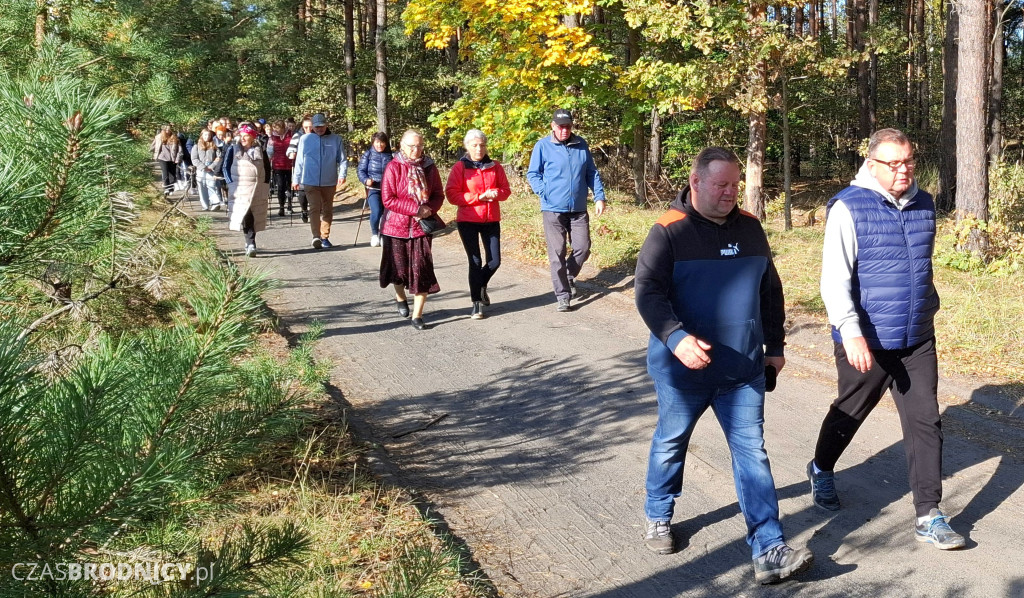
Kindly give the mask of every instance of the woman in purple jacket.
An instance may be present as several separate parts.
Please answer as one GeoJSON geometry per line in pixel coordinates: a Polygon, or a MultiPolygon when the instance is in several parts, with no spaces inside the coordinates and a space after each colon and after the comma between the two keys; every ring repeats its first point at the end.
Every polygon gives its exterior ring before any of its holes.
{"type": "Polygon", "coordinates": [[[416,130],[408,130],[402,136],[400,150],[386,168],[382,183],[382,200],[387,212],[382,226],[383,248],[379,281],[382,289],[394,284],[397,309],[402,317],[412,317],[412,325],[419,331],[427,328],[422,316],[427,295],[440,290],[434,271],[432,258],[431,237],[420,224],[420,220],[439,219],[436,214],[444,202],[444,187],[437,168],[432,159],[424,156],[423,138],[416,130]],[[410,314],[406,290],[414,293],[414,305],[410,314]]]}

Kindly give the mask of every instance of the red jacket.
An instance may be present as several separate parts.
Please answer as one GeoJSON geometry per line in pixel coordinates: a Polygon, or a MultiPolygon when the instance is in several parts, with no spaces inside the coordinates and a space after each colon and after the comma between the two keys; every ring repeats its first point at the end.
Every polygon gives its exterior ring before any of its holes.
{"type": "MultiPolygon", "coordinates": [[[[387,211],[380,233],[390,237],[407,239],[426,236],[418,222],[413,216],[417,213],[420,205],[417,200],[409,196],[407,178],[410,166],[397,156],[386,167],[382,183],[382,201],[387,211]]],[[[424,172],[429,190],[429,200],[425,203],[436,213],[442,207],[444,200],[444,191],[437,167],[431,158],[424,158],[423,163],[424,172]]]]}
{"type": "Polygon", "coordinates": [[[460,222],[487,223],[497,222],[501,220],[499,202],[507,199],[512,193],[505,173],[500,163],[493,161],[486,162],[482,168],[474,168],[467,159],[463,158],[454,165],[450,173],[445,189],[445,194],[449,202],[458,207],[456,220],[460,222]],[[489,201],[478,199],[482,192],[496,188],[498,192],[497,198],[489,201]]]}
{"type": "Polygon", "coordinates": [[[272,168],[275,170],[291,170],[294,164],[294,160],[287,157],[287,152],[291,138],[294,133],[286,133],[285,135],[279,136],[272,134],[269,139],[269,143],[272,147],[272,168]]]}

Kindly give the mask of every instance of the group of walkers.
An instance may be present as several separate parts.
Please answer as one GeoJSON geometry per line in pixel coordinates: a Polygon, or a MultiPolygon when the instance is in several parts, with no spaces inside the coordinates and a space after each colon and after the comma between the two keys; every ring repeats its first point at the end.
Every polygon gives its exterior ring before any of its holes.
{"type": "MultiPolygon", "coordinates": [[[[422,316],[427,297],[441,290],[433,269],[432,235],[446,226],[437,213],[446,199],[457,207],[456,226],[468,259],[472,319],[482,319],[491,300],[486,287],[501,263],[500,204],[512,194],[504,168],[487,154],[487,134],[474,128],[464,136],[465,154],[455,163],[444,184],[436,163],[424,153],[424,139],[417,130],[404,132],[397,151],[393,151],[387,133],[375,132],[356,169],[370,208],[371,247],[382,247],[379,281],[382,288],[393,287],[397,313],[420,331],[429,328],[422,316]]],[[[302,220],[310,225],[312,249],[330,249],[335,194],[347,183],[348,162],[344,140],[330,130],[325,114],[304,115],[299,132],[294,130],[294,119],[280,120],[267,127],[264,120],[244,121],[234,128],[229,117],[209,121],[195,143],[166,124],[152,143],[153,156],[160,164],[165,196],[173,191],[180,167],[194,172],[202,210],[217,210],[227,206],[229,229],[243,232],[246,256],[256,256],[256,233],[266,228],[272,182],[276,193],[279,217],[294,212],[294,201],[299,201],[302,220]]],[[[538,142],[531,156],[528,179],[541,202],[557,311],[571,311],[571,299],[579,294],[574,280],[590,253],[588,191],[593,189],[597,215],[605,211],[605,199],[600,177],[586,141],[572,132],[572,113],[560,108],[552,115],[551,134],[538,142]]]]}
{"type": "MultiPolygon", "coordinates": [[[[785,317],[782,286],[764,230],[756,217],[737,208],[740,162],[727,148],[704,149],[694,161],[688,184],[653,227],[639,253],[634,293],[639,313],[650,330],[647,365],[657,393],[658,417],[651,444],[646,479],[646,547],[662,555],[674,552],[676,544],[670,524],[682,486],[688,444],[697,421],[710,408],[718,418],[731,454],[735,486],[758,583],[775,583],[809,569],[814,557],[807,548],[792,549],[784,540],[776,490],[764,444],[764,403],[784,365],[785,317]]],[[[831,326],[839,391],[821,425],[812,459],[805,465],[812,504],[830,513],[841,509],[834,467],[886,390],[891,391],[902,425],[909,478],[915,510],[914,539],[946,551],[963,547],[966,540],[952,529],[940,508],[943,431],[938,407],[934,317],[940,304],[933,282],[932,259],[935,237],[935,209],[932,197],[916,185],[914,148],[907,136],[896,129],[881,129],[869,138],[868,157],[850,185],[828,202],[820,289],[831,326]]]]}
{"type": "MultiPolygon", "coordinates": [[[[731,453],[735,484],[758,583],[774,583],[806,571],[814,561],[810,550],[789,548],[783,537],[776,491],[764,444],[764,397],[785,365],[784,293],[764,231],[756,217],[738,208],[740,160],[728,149],[711,147],[696,156],[686,187],[652,228],[638,256],[634,290],[638,311],[651,332],[646,363],[658,397],[658,419],[651,443],[646,481],[645,546],[660,554],[673,553],[676,545],[670,525],[676,500],[681,496],[685,456],[696,422],[710,407],[722,427],[731,453]]],[[[901,131],[885,128],[871,136],[867,158],[853,183],[828,202],[821,291],[833,333],[839,393],[821,426],[813,458],[806,466],[813,505],[830,512],[841,509],[833,469],[859,428],[887,390],[891,389],[903,427],[916,518],[914,538],[945,550],[964,547],[965,539],[952,530],[940,509],[942,433],[938,409],[934,317],[938,307],[931,266],[935,229],[934,202],[914,181],[913,145],[901,131]]],[[[440,290],[433,266],[432,235],[446,226],[437,214],[445,199],[457,207],[456,224],[469,264],[470,317],[479,320],[490,303],[488,283],[501,264],[500,204],[512,194],[503,166],[488,156],[485,132],[472,128],[463,139],[465,154],[453,165],[444,184],[436,163],[424,153],[423,135],[408,129],[393,153],[387,133],[377,132],[356,168],[370,207],[371,246],[383,248],[378,279],[381,288],[393,287],[396,311],[419,331],[429,327],[423,317],[427,296],[440,290]]],[[[255,232],[265,227],[271,169],[277,187],[279,214],[292,210],[292,197],[299,197],[304,221],[309,221],[314,249],[328,249],[336,187],[346,184],[347,160],[343,139],[331,132],[323,113],[302,118],[302,133],[294,132],[291,121],[276,122],[265,136],[255,124],[243,123],[234,131],[222,130],[223,122],[203,130],[190,158],[207,190],[202,209],[215,209],[224,201],[215,180],[224,178],[232,230],[244,231],[247,255],[255,255],[255,232]]],[[[539,199],[557,311],[567,312],[578,293],[575,280],[590,252],[588,198],[592,191],[596,215],[607,211],[602,181],[586,141],[574,133],[572,113],[558,108],[550,124],[551,133],[534,145],[526,178],[539,199]]],[[[173,166],[183,154],[166,126],[153,142],[154,158],[160,162],[164,184],[173,183],[173,166]]]]}

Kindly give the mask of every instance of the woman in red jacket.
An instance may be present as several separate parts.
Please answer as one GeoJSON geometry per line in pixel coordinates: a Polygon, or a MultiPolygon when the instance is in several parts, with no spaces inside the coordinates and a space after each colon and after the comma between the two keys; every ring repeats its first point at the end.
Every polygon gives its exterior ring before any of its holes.
{"type": "Polygon", "coordinates": [[[407,290],[415,295],[411,323],[419,331],[427,328],[422,316],[427,295],[440,290],[433,268],[431,237],[420,223],[421,220],[437,219],[437,227],[443,226],[436,214],[443,204],[444,192],[438,170],[433,160],[425,156],[422,136],[417,131],[409,130],[402,136],[400,150],[385,169],[381,192],[383,204],[387,210],[381,229],[383,251],[379,280],[381,289],[394,284],[398,312],[403,317],[410,317],[407,290]]]}
{"type": "Polygon", "coordinates": [[[465,155],[455,164],[450,173],[445,190],[448,201],[457,206],[457,227],[469,261],[469,282],[471,298],[473,305],[471,315],[472,319],[483,319],[485,306],[491,305],[486,286],[500,265],[500,211],[499,202],[507,199],[511,193],[508,181],[502,166],[487,155],[487,139],[485,134],[477,129],[471,129],[464,137],[465,155]],[[485,258],[481,258],[480,244],[482,240],[485,258]]]}

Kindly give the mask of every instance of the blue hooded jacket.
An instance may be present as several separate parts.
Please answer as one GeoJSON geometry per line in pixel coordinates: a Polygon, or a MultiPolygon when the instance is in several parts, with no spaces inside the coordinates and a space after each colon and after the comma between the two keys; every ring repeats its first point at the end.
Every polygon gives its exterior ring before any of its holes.
{"type": "Polygon", "coordinates": [[[530,186],[539,197],[541,202],[541,211],[561,213],[587,211],[588,190],[594,190],[594,201],[605,201],[605,195],[601,179],[586,141],[573,133],[565,143],[558,143],[550,134],[537,142],[533,149],[527,175],[530,186]]]}
{"type": "Polygon", "coordinates": [[[339,178],[345,179],[348,165],[343,141],[341,137],[333,133],[328,129],[322,136],[315,133],[303,134],[299,142],[293,170],[292,179],[293,184],[316,186],[333,186],[337,185],[339,178]]]}

